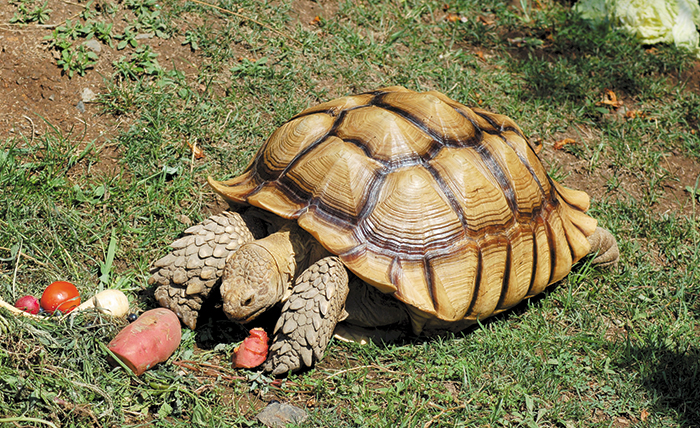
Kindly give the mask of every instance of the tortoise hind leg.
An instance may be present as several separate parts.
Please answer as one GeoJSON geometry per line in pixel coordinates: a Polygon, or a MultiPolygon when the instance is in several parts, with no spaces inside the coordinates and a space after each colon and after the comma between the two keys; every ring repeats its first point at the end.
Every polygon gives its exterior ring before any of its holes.
{"type": "Polygon", "coordinates": [[[148,285],[156,285],[155,297],[159,304],[174,311],[183,323],[194,330],[199,312],[204,301],[221,278],[227,256],[245,243],[252,241],[254,237],[249,228],[255,229],[260,227],[254,223],[255,219],[236,213],[225,211],[187,229],[182,237],[171,244],[173,251],[154,263],[148,285]]]}
{"type": "Polygon", "coordinates": [[[364,282],[355,276],[350,281],[350,290],[344,307],[348,315],[343,321],[336,326],[334,337],[342,341],[363,344],[372,341],[376,343],[388,343],[393,342],[405,336],[406,332],[410,330],[410,319],[405,305],[391,295],[383,293],[376,288],[364,282]]]}
{"type": "Polygon", "coordinates": [[[331,256],[319,260],[308,268],[296,279],[291,295],[283,307],[281,316],[274,329],[274,337],[268,358],[263,368],[274,375],[278,375],[308,367],[321,360],[338,321],[343,317],[345,301],[348,293],[348,277],[346,269],[337,257],[331,256]]]}
{"type": "Polygon", "coordinates": [[[595,254],[595,258],[591,262],[603,267],[612,266],[616,266],[620,257],[617,241],[610,231],[601,227],[597,227],[593,235],[589,236],[588,240],[591,244],[591,249],[590,254],[595,254]]]}

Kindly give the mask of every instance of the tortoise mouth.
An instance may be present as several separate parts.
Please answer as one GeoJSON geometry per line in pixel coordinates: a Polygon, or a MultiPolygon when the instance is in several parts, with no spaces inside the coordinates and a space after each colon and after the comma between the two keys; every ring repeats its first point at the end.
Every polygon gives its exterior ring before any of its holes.
{"type": "Polygon", "coordinates": [[[246,324],[254,320],[259,316],[266,312],[269,308],[268,306],[261,306],[251,310],[252,307],[241,304],[224,303],[223,308],[224,312],[228,318],[242,324],[246,324]]]}

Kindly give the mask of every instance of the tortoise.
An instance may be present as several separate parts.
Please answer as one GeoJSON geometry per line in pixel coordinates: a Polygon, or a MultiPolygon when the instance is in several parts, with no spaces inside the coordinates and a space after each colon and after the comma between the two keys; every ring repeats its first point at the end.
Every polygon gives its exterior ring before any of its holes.
{"type": "Polygon", "coordinates": [[[344,97],[306,109],[277,129],[259,150],[241,176],[223,182],[208,178],[210,186],[233,208],[186,230],[184,236],[172,244],[173,251],[155,263],[149,283],[157,286],[155,294],[158,303],[175,311],[186,326],[195,328],[199,309],[212,291],[220,286],[224,312],[232,319],[246,324],[275,305],[283,305],[264,370],[277,375],[309,367],[321,359],[338,321],[368,328],[405,328],[420,336],[458,331],[519,304],[565,277],[576,261],[595,252],[593,263],[612,265],[620,258],[614,236],[587,215],[589,195],[564,187],[548,176],[532,145],[511,118],[478,108],[469,108],[436,91],[418,93],[401,87],[389,87],[352,96],[344,97]]]}

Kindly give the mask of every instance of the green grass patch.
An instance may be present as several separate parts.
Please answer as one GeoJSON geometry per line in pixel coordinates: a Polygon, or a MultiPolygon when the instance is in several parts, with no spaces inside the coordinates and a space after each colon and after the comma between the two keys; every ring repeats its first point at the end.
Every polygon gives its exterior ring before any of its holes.
{"type": "MultiPolygon", "coordinates": [[[[467,332],[433,339],[361,346],[333,341],[323,362],[313,370],[276,381],[230,368],[231,352],[245,332],[215,316],[195,333],[185,329],[183,343],[172,359],[137,379],[107,364],[105,345],[122,325],[87,314],[63,320],[26,321],[0,310],[0,424],[24,426],[258,426],[254,416],[272,398],[306,408],[310,418],[301,426],[542,427],[691,427],[700,425],[700,301],[696,177],[700,143],[700,96],[683,77],[695,62],[671,46],[642,47],[621,33],[594,31],[559,2],[473,2],[290,2],[224,1],[214,4],[235,14],[192,2],[131,1],[85,5],[82,15],[43,31],[49,47],[59,53],[56,65],[75,79],[95,66],[80,44],[93,37],[118,52],[100,100],[104,117],[116,117],[126,124],[105,143],[83,142],[81,136],[56,129],[37,137],[0,136],[0,295],[9,302],[25,294],[39,295],[48,282],[59,279],[73,281],[86,296],[108,286],[126,291],[136,312],[155,306],[147,281],[150,263],[166,253],[168,244],[187,227],[223,207],[205,184],[208,174],[220,179],[237,176],[271,132],[305,107],[336,97],[393,84],[417,90],[437,89],[458,100],[512,116],[527,134],[542,138],[549,169],[569,185],[594,193],[592,213],[618,237],[623,259],[618,270],[605,272],[580,262],[570,276],[540,296],[467,332]],[[158,49],[168,40],[193,67],[179,70],[158,49]],[[619,110],[600,103],[606,89],[614,91],[625,107],[619,110]],[[560,151],[552,150],[554,140],[573,134],[577,142],[560,151]],[[193,145],[203,149],[204,158],[193,157],[193,145]],[[135,36],[149,32],[150,42],[135,36]],[[128,16],[130,25],[114,17],[128,16]]],[[[42,25],[57,13],[59,2],[14,2],[13,24],[42,25]]]]}

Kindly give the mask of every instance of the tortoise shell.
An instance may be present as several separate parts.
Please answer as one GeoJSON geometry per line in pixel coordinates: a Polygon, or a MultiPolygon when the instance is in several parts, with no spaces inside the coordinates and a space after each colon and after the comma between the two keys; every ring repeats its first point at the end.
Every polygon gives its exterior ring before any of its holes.
{"type": "Polygon", "coordinates": [[[495,314],[543,291],[548,285],[567,276],[573,263],[590,252],[588,238],[598,223],[584,213],[590,204],[586,193],[565,188],[550,178],[521,129],[508,117],[465,106],[438,92],[419,93],[396,86],[362,94],[341,98],[304,110],[273,133],[241,176],[221,183],[209,178],[210,185],[230,203],[254,205],[288,219],[294,219],[360,278],[410,306],[414,330],[419,332],[429,323],[440,320],[441,324],[472,322],[495,314]]]}

